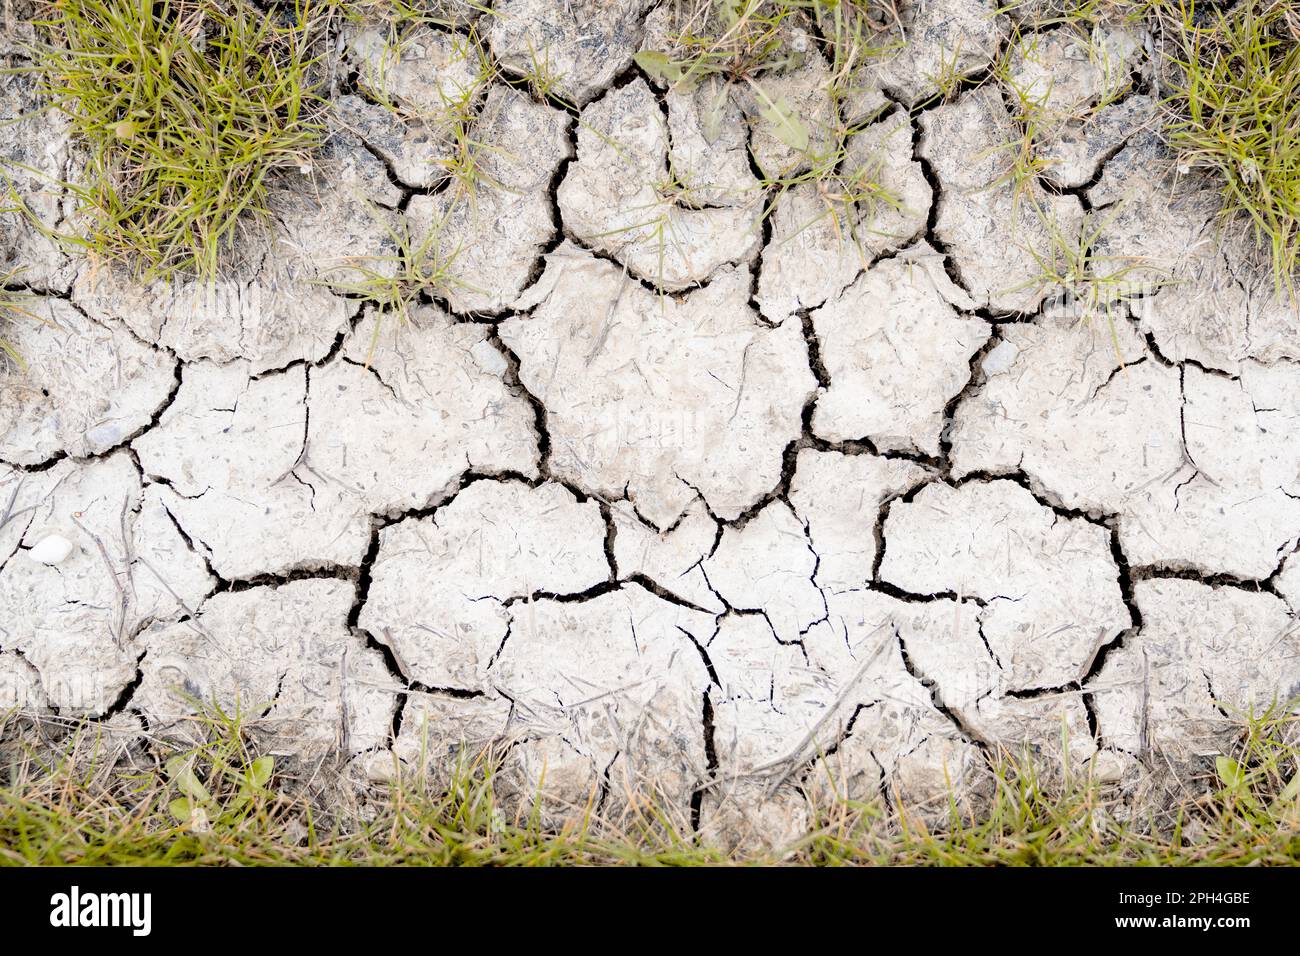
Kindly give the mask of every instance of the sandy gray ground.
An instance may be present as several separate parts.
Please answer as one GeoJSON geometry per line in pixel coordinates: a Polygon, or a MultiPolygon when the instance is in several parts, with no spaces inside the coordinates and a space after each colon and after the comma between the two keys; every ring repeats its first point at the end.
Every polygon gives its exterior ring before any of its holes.
{"type": "MultiPolygon", "coordinates": [[[[446,133],[419,118],[471,80],[461,33],[425,29],[394,60],[376,29],[344,34],[336,129],[323,159],[278,192],[276,229],[216,288],[180,283],[142,287],[123,274],[70,258],[16,216],[0,217],[0,264],[21,269],[43,322],[12,322],[3,330],[31,366],[0,377],[0,706],[103,722],[122,735],[183,733],[195,699],[243,704],[275,751],[308,760],[343,752],[349,772],[381,778],[404,762],[498,741],[519,784],[580,805],[594,788],[607,805],[646,785],[716,835],[753,827],[776,838],[803,822],[808,798],[835,792],[924,802],[973,780],[988,748],[1028,743],[1122,780],[1220,748],[1229,713],[1300,693],[1300,317],[1236,240],[1220,241],[1212,185],[1180,172],[1152,130],[1157,79],[1141,34],[1106,33],[1102,61],[1065,29],[1043,32],[1017,62],[1022,84],[1040,84],[1065,116],[1035,144],[1053,163],[1028,202],[1001,176],[1014,130],[1005,95],[989,84],[923,109],[939,62],[978,76],[1007,41],[1007,23],[983,0],[901,5],[909,47],[875,66],[850,106],[862,121],[844,162],[869,164],[900,203],[850,209],[861,241],[846,241],[814,184],[763,193],[757,178],[799,161],[731,94],[720,127],[702,114],[717,95],[664,89],[631,62],[666,24],[646,0],[502,0],[478,28],[506,72],[528,70],[531,51],[545,47],[572,113],[497,80],[474,96],[489,171],[468,194],[445,184],[446,133]],[[405,219],[418,239],[435,227],[458,282],[397,324],[340,290],[350,257],[393,254],[390,230],[405,219]],[[1130,296],[1110,311],[1086,308],[1039,275],[1042,249],[1087,234],[1130,272],[1130,296]],[[669,170],[689,187],[689,201],[662,188],[669,170]],[[1137,80],[1111,97],[1114,75],[1137,80]]],[[[70,197],[41,177],[75,178],[78,154],[55,113],[41,112],[29,76],[3,76],[1,154],[33,168],[15,184],[45,224],[68,229],[70,197]]],[[[815,56],[779,83],[817,133],[825,65],[815,56]]],[[[2,51],[18,62],[22,27],[2,51]]]]}

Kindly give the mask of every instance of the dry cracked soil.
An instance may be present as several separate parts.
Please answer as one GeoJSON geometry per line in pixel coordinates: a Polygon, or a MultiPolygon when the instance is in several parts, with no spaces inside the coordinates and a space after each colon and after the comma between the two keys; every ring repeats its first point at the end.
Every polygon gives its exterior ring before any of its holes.
{"type": "MultiPolygon", "coordinates": [[[[1045,230],[1000,171],[1014,118],[996,86],[974,83],[949,100],[933,99],[936,63],[978,77],[1010,42],[1009,22],[986,0],[899,3],[909,45],[871,67],[843,162],[869,164],[898,202],[851,208],[859,240],[848,241],[814,182],[763,190],[761,182],[792,159],[743,97],[672,89],[634,65],[665,14],[646,0],[497,0],[490,19],[456,2],[460,26],[422,29],[389,61],[378,28],[345,28],[333,130],[320,161],[276,193],[275,228],[219,283],[141,283],[115,268],[90,268],[16,215],[0,216],[0,261],[19,268],[39,319],[4,329],[29,366],[0,373],[0,707],[100,722],[111,735],[184,735],[197,700],[253,708],[271,751],[305,761],[342,754],[344,772],[374,778],[423,759],[496,742],[522,792],[542,785],[556,804],[615,803],[644,782],[709,834],[794,832],[817,794],[927,802],[974,785],[989,750],[1030,744],[1117,780],[1216,751],[1233,712],[1300,693],[1300,318],[1241,246],[1218,240],[1213,185],[1180,173],[1153,127],[1152,65],[1141,39],[1117,27],[1107,40],[1132,83],[1117,97],[1071,33],[1043,30],[1016,68],[1065,104],[1107,102],[1085,120],[1065,120],[1033,144],[1053,163],[1031,188],[1057,230],[1143,265],[1142,290],[1098,314],[1036,275],[1045,230]],[[560,82],[548,101],[500,78],[475,93],[473,132],[491,168],[468,191],[447,185],[447,136],[386,109],[395,100],[416,116],[469,76],[457,38],[474,22],[506,79],[544,42],[560,82]],[[339,286],[347,260],[390,254],[399,224],[452,250],[453,282],[396,322],[339,286]],[[689,203],[658,187],[668,172],[691,186],[689,203]]],[[[75,178],[78,146],[23,73],[0,76],[0,154],[33,171],[15,186],[51,229],[73,218],[72,197],[48,182],[75,178]]],[[[823,63],[813,56],[779,83],[817,135],[823,63]]],[[[17,63],[21,37],[9,37],[0,55],[17,63]]]]}

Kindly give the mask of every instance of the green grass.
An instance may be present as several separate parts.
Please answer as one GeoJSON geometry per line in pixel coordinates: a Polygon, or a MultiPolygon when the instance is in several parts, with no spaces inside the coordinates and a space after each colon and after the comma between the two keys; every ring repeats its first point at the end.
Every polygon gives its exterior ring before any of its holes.
{"type": "MultiPolygon", "coordinates": [[[[867,5],[856,0],[687,0],[674,6],[676,32],[669,38],[665,49],[645,49],[635,57],[640,68],[681,90],[691,90],[710,77],[721,82],[719,101],[732,89],[750,94],[758,109],[760,123],[784,144],[801,153],[807,151],[814,132],[785,97],[773,91],[766,79],[795,71],[807,61],[810,47],[820,50],[828,65],[829,77],[825,91],[835,116],[848,97],[859,89],[866,66],[897,46],[882,38],[883,29],[871,19],[867,5]]],[[[848,130],[830,130],[841,141],[848,130]]]]}
{"type": "MultiPolygon", "coordinates": [[[[1140,25],[1151,31],[1161,77],[1162,133],[1176,153],[1180,169],[1208,171],[1221,185],[1222,226],[1228,231],[1246,230],[1269,260],[1278,291],[1294,293],[1295,276],[1300,275],[1300,7],[1280,0],[1243,0],[1227,9],[1203,0],[1072,0],[1031,26],[1037,30],[1060,25],[1088,36],[1098,23],[1140,25]]],[[[1020,108],[1016,118],[1025,135],[1023,143],[1014,144],[1013,175],[1036,176],[1040,171],[1031,155],[1038,124],[1037,109],[995,68],[994,73],[1020,108]]],[[[1014,12],[1023,3],[1011,3],[1002,9],[1014,12]]]]}
{"type": "MultiPolygon", "coordinates": [[[[614,822],[581,807],[559,828],[543,827],[534,802],[501,800],[492,753],[449,761],[436,775],[410,771],[390,786],[322,798],[256,748],[239,717],[215,712],[196,719],[202,744],[182,749],[157,741],[125,758],[96,735],[94,725],[83,725],[50,757],[11,742],[0,758],[0,864],[309,865],[698,865],[742,862],[805,865],[1251,865],[1300,863],[1300,784],[1295,715],[1279,707],[1241,719],[1238,745],[1208,764],[1204,778],[1181,780],[1146,803],[1128,807],[1117,792],[1047,759],[1001,754],[990,769],[985,800],[954,799],[938,820],[879,802],[838,802],[821,808],[806,835],[778,851],[745,856],[705,846],[683,823],[648,800],[637,801],[614,822]]],[[[319,782],[329,764],[310,775],[319,782]]]]}
{"type": "Polygon", "coordinates": [[[339,272],[328,280],[328,285],[336,291],[376,305],[381,320],[376,322],[370,344],[366,364],[370,363],[378,344],[384,317],[392,317],[401,325],[409,321],[411,311],[419,302],[432,298],[445,297],[450,290],[457,288],[479,291],[454,275],[450,270],[461,250],[459,246],[449,250],[443,248],[443,218],[434,220],[422,238],[415,239],[405,218],[398,228],[388,230],[396,248],[395,254],[384,256],[360,256],[343,263],[339,272]]]}
{"type": "Polygon", "coordinates": [[[471,30],[469,35],[458,40],[460,54],[474,67],[472,81],[464,88],[444,97],[436,116],[431,118],[435,129],[447,137],[451,147],[450,154],[441,163],[459,196],[472,197],[481,185],[498,186],[485,171],[484,162],[494,148],[476,137],[480,103],[488,87],[498,75],[497,67],[476,32],[471,30]]]}
{"type": "Polygon", "coordinates": [[[1293,289],[1293,280],[1300,267],[1300,11],[1291,3],[1244,0],[1227,12],[1213,10],[1198,22],[1194,0],[1164,6],[1178,17],[1178,45],[1174,55],[1179,74],[1171,101],[1175,111],[1169,129],[1171,141],[1187,165],[1213,171],[1224,184],[1223,216],[1248,222],[1259,244],[1268,250],[1278,285],[1293,289]]]}
{"type": "MultiPolygon", "coordinates": [[[[437,162],[459,193],[471,193],[484,182],[491,183],[483,168],[483,160],[491,149],[474,136],[482,100],[490,84],[501,75],[476,28],[471,27],[465,33],[450,32],[457,60],[463,61],[471,76],[464,85],[449,83],[439,87],[439,103],[418,108],[389,96],[384,91],[386,73],[402,61],[410,30],[419,25],[439,22],[434,17],[409,20],[389,21],[389,31],[380,61],[366,67],[361,79],[365,86],[367,98],[391,112],[405,123],[426,128],[431,136],[447,143],[450,154],[437,162]]],[[[352,4],[341,4],[346,16],[355,18],[360,10],[373,9],[374,5],[358,7],[352,4]]]]}
{"type": "Polygon", "coordinates": [[[20,274],[19,269],[0,275],[0,354],[21,371],[26,367],[22,356],[11,343],[4,338],[4,326],[14,321],[34,320],[34,316],[23,305],[24,293],[9,290],[20,274]]]}
{"type": "MultiPolygon", "coordinates": [[[[822,210],[813,219],[802,224],[796,234],[826,219],[841,244],[852,244],[862,254],[864,269],[868,263],[866,240],[879,211],[886,207],[902,211],[902,200],[882,184],[883,158],[877,155],[864,162],[856,162],[844,144],[844,137],[837,137],[838,145],[830,149],[805,152],[806,165],[791,172],[761,179],[760,184],[769,194],[761,215],[765,218],[772,215],[780,198],[791,189],[810,183],[815,190],[822,210]]],[[[846,137],[859,130],[847,130],[846,137]]]]}
{"type": "MultiPolygon", "coordinates": [[[[750,120],[792,150],[792,158],[783,168],[763,170],[759,181],[762,220],[772,215],[781,196],[796,186],[811,185],[816,191],[822,211],[798,231],[827,219],[843,243],[856,245],[867,262],[860,225],[868,229],[876,211],[883,206],[899,207],[899,200],[879,183],[879,168],[850,161],[848,142],[862,128],[844,120],[851,96],[868,88],[867,66],[897,47],[883,26],[872,19],[868,5],[857,0],[685,0],[673,6],[675,30],[663,48],[642,50],[635,59],[642,69],[683,92],[710,82],[712,105],[705,110],[704,126],[719,122],[729,95],[749,97],[757,114],[750,120]],[[817,51],[827,64],[826,113],[815,121],[801,115],[770,80],[799,69],[817,51]]],[[[657,185],[658,193],[689,206],[689,189],[676,189],[657,185]]],[[[653,223],[663,238],[663,221],[653,223]]]]}
{"type": "MultiPolygon", "coordinates": [[[[385,24],[397,51],[410,28],[440,23],[438,14],[410,0],[305,0],[270,17],[244,0],[59,0],[42,4],[42,43],[32,51],[43,90],[69,118],[88,155],[85,171],[71,186],[84,228],[69,240],[100,263],[122,263],[149,279],[182,272],[209,277],[238,257],[241,233],[255,225],[279,176],[308,167],[325,134],[322,89],[329,24],[345,19],[385,24]]],[[[1225,223],[1245,223],[1268,253],[1279,286],[1291,286],[1300,262],[1300,15],[1292,2],[1244,0],[1225,12],[1197,0],[1073,0],[1033,28],[1062,25],[1087,35],[1098,21],[1144,23],[1160,38],[1156,48],[1171,60],[1175,82],[1165,98],[1167,135],[1185,167],[1211,170],[1223,183],[1225,223]]],[[[851,128],[814,129],[768,81],[799,68],[815,48],[826,58],[832,117],[864,81],[871,63],[896,48],[888,28],[862,0],[678,0],[675,32],[664,49],[644,50],[637,58],[643,69],[686,89],[708,79],[752,98],[758,122],[797,154],[789,169],[765,171],[769,193],[791,181],[816,181],[829,196],[868,195],[873,184],[845,181],[841,159],[851,128]]],[[[476,94],[499,73],[471,31],[467,39],[482,64],[478,83],[434,121],[446,122],[454,148],[445,166],[459,191],[471,193],[479,185],[482,147],[473,137],[476,94]]],[[[1023,142],[1012,145],[1009,175],[1018,180],[1044,173],[1030,145],[1046,119],[995,70],[991,73],[1018,100],[1023,142]]],[[[543,47],[525,75],[507,78],[542,100],[556,101],[556,82],[543,47]]],[[[936,80],[951,93],[961,86],[953,69],[936,80]]]]}
{"type": "Polygon", "coordinates": [[[266,16],[244,0],[62,0],[45,6],[40,26],[47,41],[34,50],[42,88],[56,107],[67,114],[88,155],[84,177],[71,185],[86,226],[72,241],[98,261],[124,264],[151,279],[181,272],[210,277],[236,253],[241,230],[265,212],[268,192],[278,174],[307,166],[325,131],[320,119],[325,105],[317,92],[318,19],[308,4],[281,16],[266,16]]]}
{"type": "MultiPolygon", "coordinates": [[[[398,40],[411,29],[424,24],[451,29],[457,26],[455,18],[443,15],[435,3],[426,3],[421,0],[322,0],[323,4],[340,17],[354,23],[380,23],[388,29],[391,39],[398,40]]],[[[481,14],[494,16],[490,0],[479,2],[472,0],[463,0],[462,5],[481,14]]]]}

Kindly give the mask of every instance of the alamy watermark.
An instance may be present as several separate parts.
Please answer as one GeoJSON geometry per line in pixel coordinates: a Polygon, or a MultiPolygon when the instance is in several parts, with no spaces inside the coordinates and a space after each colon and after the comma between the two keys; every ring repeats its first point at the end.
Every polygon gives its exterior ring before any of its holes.
{"type": "Polygon", "coordinates": [[[128,927],[136,937],[148,936],[151,931],[151,893],[139,893],[81,892],[78,886],[73,885],[68,893],[56,893],[51,898],[50,925],[56,927],[128,927]]]}

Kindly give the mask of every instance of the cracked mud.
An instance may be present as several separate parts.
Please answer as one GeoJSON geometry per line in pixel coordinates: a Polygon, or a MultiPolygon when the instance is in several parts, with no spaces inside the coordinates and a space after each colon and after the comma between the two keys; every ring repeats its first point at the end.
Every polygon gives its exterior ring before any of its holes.
{"type": "MultiPolygon", "coordinates": [[[[910,46],[873,67],[842,162],[871,168],[898,202],[854,205],[833,222],[815,184],[763,189],[759,178],[799,162],[757,123],[747,93],[668,89],[631,59],[665,25],[655,4],[500,0],[483,35],[502,72],[474,101],[473,138],[486,146],[483,176],[466,191],[448,184],[446,132],[419,119],[468,79],[461,32],[477,15],[466,5],[456,29],[425,30],[394,61],[381,32],[355,28],[338,43],[351,77],[337,92],[338,127],[309,181],[281,190],[275,231],[214,289],[183,283],[148,286],[70,258],[18,218],[0,216],[0,259],[22,272],[40,319],[4,329],[30,368],[0,377],[0,706],[184,735],[196,699],[252,709],[275,752],[306,759],[341,753],[355,772],[374,777],[467,747],[501,746],[504,779],[558,807],[616,804],[641,783],[720,840],[795,832],[818,794],[941,802],[947,787],[978,788],[985,753],[1026,744],[1121,775],[1214,750],[1227,713],[1300,693],[1300,319],[1234,245],[1213,245],[1214,205],[1148,130],[1152,104],[1141,40],[1115,32],[1100,64],[1055,30],[1013,53],[1015,77],[1071,114],[1037,141],[1053,172],[1027,186],[1051,228],[1001,175],[1015,118],[995,87],[973,84],[945,103],[933,99],[936,63],[978,78],[1008,41],[1007,23],[983,0],[898,4],[910,46]],[[442,244],[456,280],[398,321],[348,293],[339,275],[350,256],[393,256],[396,225],[442,244]],[[1033,281],[1048,233],[1093,232],[1106,255],[1140,257],[1147,285],[1103,314],[1084,314],[1059,283],[1033,281]],[[544,100],[515,83],[542,42],[562,83],[544,100]]],[[[1,77],[0,153],[65,179],[77,150],[21,73],[1,77]]],[[[782,86],[820,137],[822,62],[811,56],[782,86]]],[[[38,218],[54,228],[71,199],[35,175],[14,184],[38,218]]]]}

